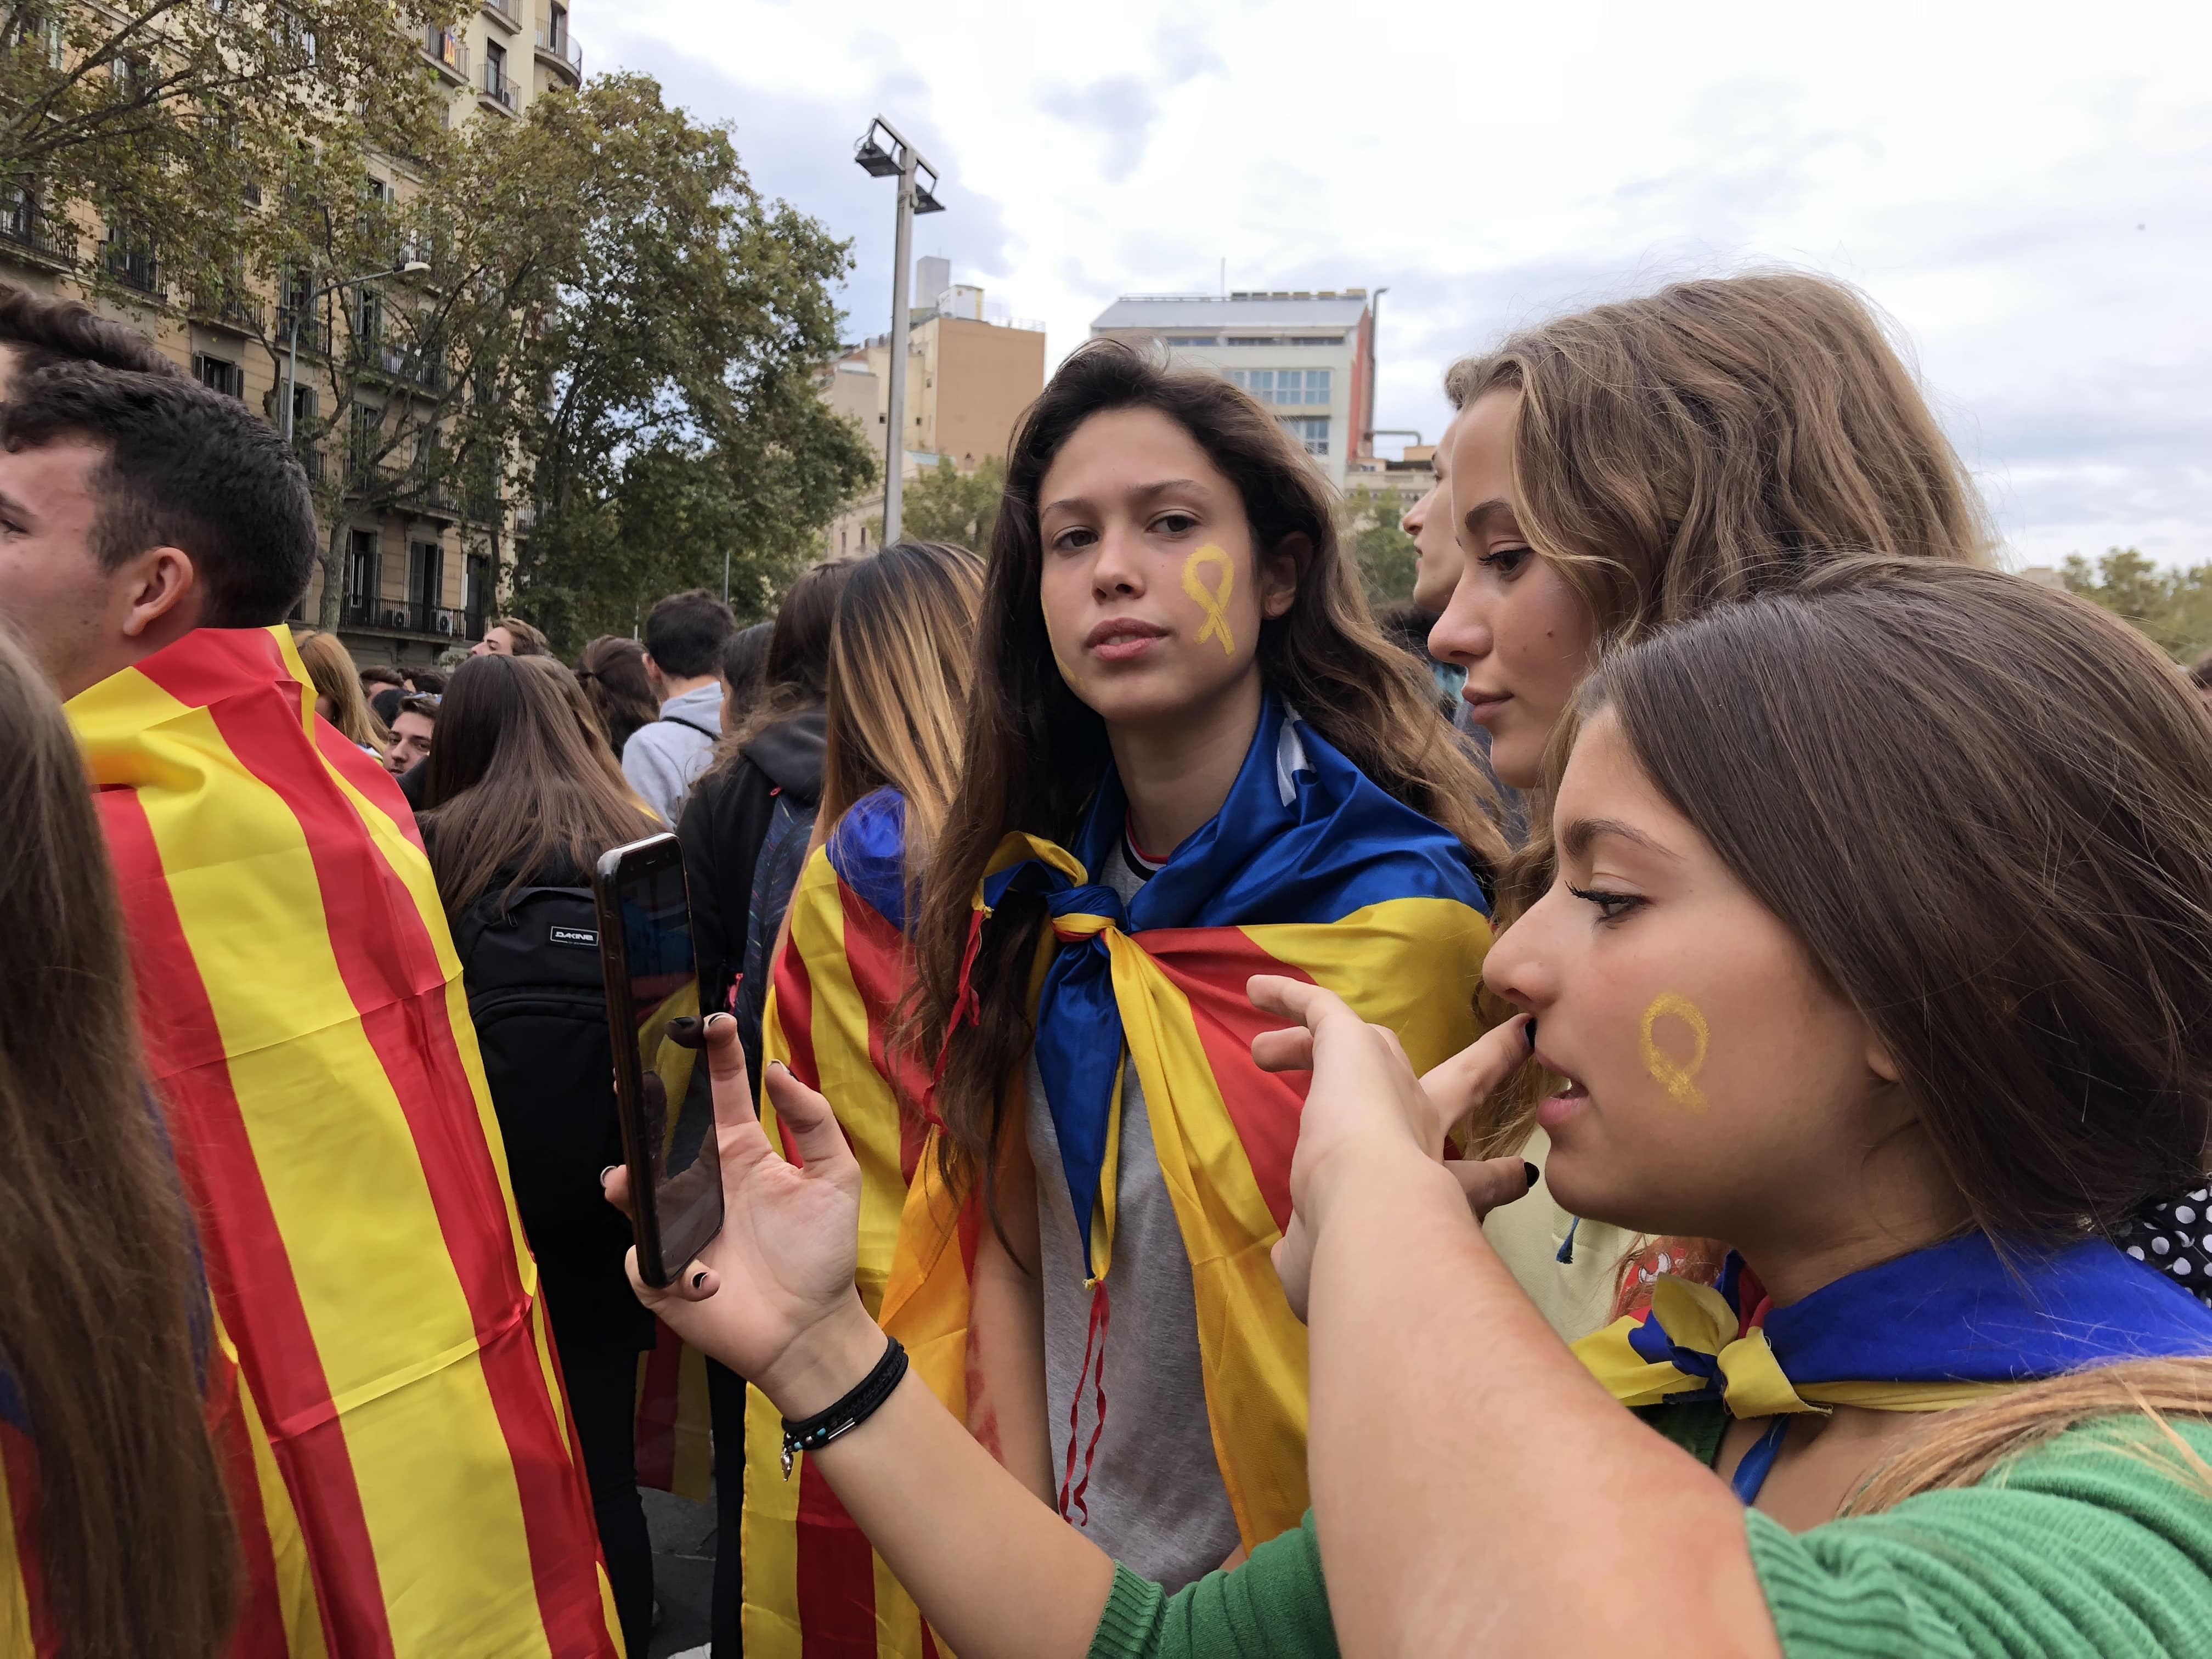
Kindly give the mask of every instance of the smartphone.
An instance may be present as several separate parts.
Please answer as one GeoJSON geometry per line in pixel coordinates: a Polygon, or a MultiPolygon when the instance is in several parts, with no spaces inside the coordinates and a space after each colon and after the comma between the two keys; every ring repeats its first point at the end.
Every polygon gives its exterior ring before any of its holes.
{"type": "Polygon", "coordinates": [[[686,883],[678,838],[665,832],[609,850],[596,863],[593,884],[599,927],[599,947],[613,1053],[615,1093],[633,1200],[633,1224],[641,1276],[651,1285],[665,1287],[718,1231],[722,1221],[722,1194],[712,1105],[702,1050],[670,1036],[671,1021],[702,1014],[686,883]]]}

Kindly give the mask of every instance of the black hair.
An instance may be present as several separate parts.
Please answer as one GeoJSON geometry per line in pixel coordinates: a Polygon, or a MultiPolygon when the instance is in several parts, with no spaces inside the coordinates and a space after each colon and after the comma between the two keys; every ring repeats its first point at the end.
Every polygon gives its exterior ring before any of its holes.
{"type": "Polygon", "coordinates": [[[12,453],[76,436],[108,451],[90,480],[100,506],[92,532],[95,556],[110,570],[150,548],[173,545],[190,556],[205,600],[200,624],[217,628],[265,627],[283,622],[308,584],[317,547],[316,518],[305,473],[285,441],[242,404],[189,380],[71,362],[19,379],[11,401],[0,404],[0,446],[12,453]]]}
{"type": "Polygon", "coordinates": [[[0,344],[13,348],[16,371],[24,377],[61,362],[85,362],[115,369],[179,378],[178,367],[161,353],[151,339],[131,326],[103,318],[82,301],[56,299],[15,283],[0,283],[0,344]]]}
{"type": "Polygon", "coordinates": [[[719,672],[721,647],[736,627],[731,609],[705,589],[693,589],[668,596],[657,602],[646,617],[644,646],[664,677],[686,678],[719,672]]]}
{"type": "Polygon", "coordinates": [[[411,672],[410,678],[416,693],[434,696],[443,694],[447,684],[447,677],[444,672],[433,669],[418,669],[411,672]]]}

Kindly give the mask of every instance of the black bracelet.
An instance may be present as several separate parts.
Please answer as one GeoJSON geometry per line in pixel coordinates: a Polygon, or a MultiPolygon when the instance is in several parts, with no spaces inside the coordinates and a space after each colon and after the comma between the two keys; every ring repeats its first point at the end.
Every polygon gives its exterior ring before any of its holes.
{"type": "Polygon", "coordinates": [[[793,1472],[795,1453],[815,1451],[861,1425],[887,1401],[909,1367],[907,1352],[895,1336],[887,1336],[885,1352],[866,1378],[826,1410],[796,1423],[787,1418],[782,1420],[783,1436],[781,1455],[782,1474],[787,1480],[793,1472]]]}

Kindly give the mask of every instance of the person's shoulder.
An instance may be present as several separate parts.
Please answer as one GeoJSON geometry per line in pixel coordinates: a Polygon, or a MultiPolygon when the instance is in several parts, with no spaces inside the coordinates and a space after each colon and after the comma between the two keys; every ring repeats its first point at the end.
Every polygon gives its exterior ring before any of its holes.
{"type": "Polygon", "coordinates": [[[1876,1514],[1844,1517],[1796,1535],[1757,1510],[1746,1511],[1752,1557],[1788,1659],[1889,1651],[2018,1656],[2057,1651],[2193,1654],[2212,1625],[2212,1425],[2199,1419],[2127,1415],[2100,1419],[2057,1435],[2000,1464],[1978,1484],[1923,1492],[1876,1514]]]}

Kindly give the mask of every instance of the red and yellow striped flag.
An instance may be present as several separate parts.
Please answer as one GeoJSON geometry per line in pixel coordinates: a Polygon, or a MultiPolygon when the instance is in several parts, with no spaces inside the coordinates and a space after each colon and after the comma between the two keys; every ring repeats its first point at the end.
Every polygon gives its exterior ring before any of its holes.
{"type": "Polygon", "coordinates": [[[622,1652],[586,1484],[514,1203],[456,957],[411,814],[381,765],[313,714],[313,693],[288,630],[199,630],[72,699],[68,709],[92,773],[127,921],[149,1072],[200,1227],[210,1280],[275,1469],[298,1517],[330,1659],[606,1656],[622,1652]]]}
{"type": "MultiPolygon", "coordinates": [[[[1289,1176],[1306,1079],[1259,1072],[1250,1041],[1280,1023],[1254,1010],[1244,992],[1252,975],[1282,974],[1328,987],[1368,1019],[1396,1031],[1417,1069],[1432,1067],[1475,1037],[1473,1001],[1491,933],[1480,889],[1453,837],[1380,792],[1328,744],[1271,704],[1216,825],[1191,837],[1126,911],[1073,854],[1023,836],[1006,838],[976,900],[985,912],[1016,878],[1051,896],[1037,996],[1085,950],[1097,952],[1089,1007],[1062,994],[1062,1048],[1077,1048],[1077,1077],[1110,1091],[1124,1056],[1141,1082],[1153,1146],[1190,1260],[1209,1425],[1222,1480],[1247,1549],[1297,1525],[1307,1504],[1305,1332],[1287,1305],[1269,1255],[1290,1215],[1289,1176]]],[[[887,790],[857,803],[810,862],[791,900],[789,941],[775,978],[763,1050],[829,1097],[863,1170],[858,1279],[864,1300],[954,1414],[967,1416],[972,1268],[982,1218],[938,1180],[933,1134],[913,1110],[927,1082],[887,1040],[902,988],[902,804],[887,790]]],[[[757,1390],[748,1401],[744,1634],[754,1659],[933,1659],[939,1650],[915,1605],[802,1455],[790,1481],[781,1477],[780,1417],[757,1390]]],[[[1106,1167],[1074,1195],[1078,1216],[1094,1215],[1092,1267],[1102,1286],[1112,1223],[1117,1104],[1102,1125],[1106,1167]]],[[[1078,842],[1094,872],[1124,820],[1110,774],[1078,842]]]]}

